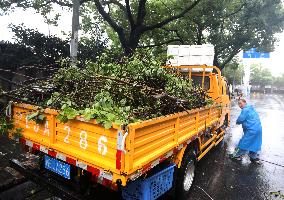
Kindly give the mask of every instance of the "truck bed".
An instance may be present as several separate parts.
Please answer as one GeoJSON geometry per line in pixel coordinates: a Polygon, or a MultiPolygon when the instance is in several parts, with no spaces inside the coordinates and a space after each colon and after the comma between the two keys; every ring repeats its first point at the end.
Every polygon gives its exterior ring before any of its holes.
{"type": "Polygon", "coordinates": [[[126,185],[127,179],[134,179],[161,162],[174,154],[186,144],[193,140],[205,130],[216,125],[220,118],[221,110],[216,106],[202,108],[160,117],[145,121],[129,124],[126,128],[114,125],[111,129],[106,129],[94,120],[86,121],[82,118],[78,117],[74,120],[70,120],[65,124],[58,122],[56,118],[58,111],[50,109],[45,109],[44,113],[46,117],[46,121],[42,124],[38,125],[33,121],[28,121],[27,116],[39,109],[35,106],[24,104],[13,104],[13,116],[15,128],[23,128],[21,141],[27,145],[56,158],[91,172],[98,176],[98,182],[115,182],[121,179],[122,185],[126,185]]]}

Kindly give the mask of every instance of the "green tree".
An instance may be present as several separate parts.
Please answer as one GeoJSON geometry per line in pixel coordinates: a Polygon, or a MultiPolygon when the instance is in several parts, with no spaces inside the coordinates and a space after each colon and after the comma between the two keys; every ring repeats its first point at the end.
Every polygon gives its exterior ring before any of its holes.
{"type": "Polygon", "coordinates": [[[273,87],[274,86],[278,88],[284,88],[284,74],[282,74],[282,75],[278,77],[274,77],[273,83],[273,87]]]}
{"type": "Polygon", "coordinates": [[[271,85],[272,83],[273,77],[270,70],[266,68],[259,64],[253,64],[251,67],[251,71],[250,84],[253,85],[262,86],[262,87],[267,85],[271,85]]]}
{"type": "Polygon", "coordinates": [[[9,72],[12,71],[14,72],[18,70],[16,69],[21,66],[30,64],[31,59],[32,60],[36,60],[35,56],[30,48],[27,48],[25,45],[21,44],[15,44],[10,42],[0,41],[0,88],[3,90],[10,90],[12,85],[10,81],[11,81],[14,75],[15,74],[11,73],[9,72]]]}
{"type": "MultiPolygon", "coordinates": [[[[221,69],[242,50],[252,48],[250,47],[255,47],[263,51],[272,51],[274,48],[274,43],[276,40],[274,34],[283,31],[284,23],[284,15],[282,3],[280,0],[266,0],[262,1],[256,0],[244,1],[242,3],[237,3],[234,9],[224,14],[224,29],[220,26],[211,27],[212,31],[208,39],[208,41],[215,45],[215,65],[219,66],[221,69]]],[[[230,6],[233,4],[227,4],[230,6]]],[[[234,1],[238,2],[242,1],[234,1]]]]}
{"type": "MultiPolygon", "coordinates": [[[[58,62],[62,59],[69,59],[69,40],[64,40],[53,35],[47,36],[41,33],[36,30],[27,28],[22,26],[15,26],[11,25],[10,27],[15,35],[15,42],[13,43],[5,41],[0,42],[0,84],[4,90],[10,90],[12,86],[18,84],[11,82],[16,74],[24,79],[33,77],[34,78],[38,78],[41,76],[48,76],[55,72],[60,66],[58,62]]],[[[90,60],[95,61],[100,54],[106,49],[105,45],[107,41],[103,40],[98,36],[95,37],[91,36],[91,38],[81,38],[79,45],[79,52],[78,52],[80,64],[84,64],[85,62],[90,60]]]]}
{"type": "Polygon", "coordinates": [[[229,84],[232,84],[233,86],[237,85],[242,84],[242,82],[244,74],[244,70],[243,65],[239,64],[240,63],[236,60],[234,60],[227,64],[225,68],[223,68],[222,72],[223,76],[225,76],[229,84]]]}
{"type": "MultiPolygon", "coordinates": [[[[5,42],[1,45],[0,54],[1,52],[0,61],[0,67],[9,67],[13,70],[12,66],[35,65],[55,65],[60,59],[69,57],[69,41],[52,35],[46,36],[45,34],[41,33],[34,29],[30,29],[23,26],[10,25],[11,30],[14,34],[15,43],[5,42]]],[[[97,35],[95,36],[91,36],[90,38],[82,37],[79,43],[80,50],[78,52],[81,62],[84,62],[88,60],[95,60],[97,56],[99,56],[105,48],[107,41],[97,35]]]]}
{"type": "MultiPolygon", "coordinates": [[[[96,23],[101,23],[101,31],[106,31],[111,41],[112,47],[116,47],[128,54],[138,48],[148,48],[155,53],[165,52],[166,44],[197,44],[210,43],[215,46],[215,54],[214,65],[219,66],[221,69],[233,59],[241,50],[255,47],[263,51],[269,51],[273,50],[275,40],[274,33],[283,31],[284,21],[283,6],[281,0],[253,0],[249,1],[245,0],[181,0],[177,1],[163,0],[134,0],[130,2],[129,0],[120,1],[116,0],[80,0],[81,6],[81,15],[83,18],[83,27],[87,28],[96,23]]],[[[53,3],[68,8],[72,7],[72,0],[39,0],[35,1],[25,0],[17,0],[13,1],[3,0],[0,5],[5,12],[14,7],[33,7],[44,15],[52,11],[53,3]]]]}
{"type": "MultiPolygon", "coordinates": [[[[210,43],[215,46],[215,52],[214,65],[215,65],[222,69],[242,50],[255,47],[263,51],[272,51],[276,40],[274,34],[283,31],[284,23],[284,13],[283,6],[280,0],[262,0],[264,1],[254,0],[250,1],[244,0],[204,0],[199,4],[190,12],[182,18],[174,23],[170,23],[162,29],[156,30],[149,35],[150,40],[145,39],[146,46],[152,47],[156,45],[159,46],[168,43],[165,41],[173,41],[172,44],[197,44],[210,43]]],[[[162,10],[161,12],[166,12],[162,10]]]]}
{"type": "MultiPolygon", "coordinates": [[[[143,35],[152,30],[158,29],[185,16],[190,11],[202,0],[196,0],[184,1],[182,5],[177,1],[168,1],[172,4],[167,4],[162,1],[157,1],[137,0],[131,2],[128,0],[123,1],[115,0],[108,1],[100,0],[79,0],[81,5],[86,4],[84,5],[90,8],[96,8],[90,10],[99,14],[98,16],[103,19],[106,24],[115,32],[122,48],[127,55],[131,55],[138,46],[143,35]],[[171,7],[172,11],[163,13],[155,12],[162,7],[171,7]],[[154,19],[151,24],[149,19],[154,19]]],[[[3,11],[6,11],[15,7],[21,7],[25,8],[30,7],[34,8],[40,12],[45,16],[52,11],[52,4],[56,4],[67,7],[72,7],[72,2],[69,0],[62,1],[54,0],[40,0],[36,1],[24,0],[17,0],[13,1],[3,0],[0,5],[3,11]]],[[[55,15],[57,20],[59,15],[55,15]]]]}

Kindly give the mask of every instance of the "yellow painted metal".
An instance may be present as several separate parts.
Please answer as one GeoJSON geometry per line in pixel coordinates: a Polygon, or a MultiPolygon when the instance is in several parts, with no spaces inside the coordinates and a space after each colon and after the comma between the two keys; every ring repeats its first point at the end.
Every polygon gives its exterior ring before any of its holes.
{"type": "MultiPolygon", "coordinates": [[[[174,69],[176,70],[177,74],[180,74],[180,71],[187,71],[190,78],[192,77],[192,69],[196,68],[203,69],[203,72],[200,74],[203,76],[203,80],[205,75],[215,75],[215,73],[211,72],[205,72],[205,69],[212,69],[216,71],[218,73],[216,73],[218,81],[218,83],[217,84],[221,86],[222,84],[222,79],[221,72],[219,68],[215,66],[199,65],[192,65],[176,66],[166,65],[168,66],[163,66],[163,68],[174,69]]],[[[222,87],[218,87],[218,95],[222,93],[222,87]]],[[[205,80],[201,81],[204,82],[204,81],[205,80]]],[[[203,84],[202,85],[203,87],[203,84]]]]}
{"type": "Polygon", "coordinates": [[[216,139],[218,139],[222,136],[223,136],[225,131],[223,129],[216,137],[216,139]]]}
{"type": "Polygon", "coordinates": [[[180,168],[184,153],[187,147],[186,145],[185,147],[184,147],[179,151],[175,157],[174,162],[178,168],[180,168]]]}
{"type": "Polygon", "coordinates": [[[33,121],[27,120],[27,116],[39,108],[24,104],[14,104],[13,111],[13,115],[16,127],[23,128],[23,136],[27,139],[51,149],[67,155],[72,158],[72,157],[96,167],[102,169],[116,173],[121,173],[116,168],[117,131],[119,131],[118,127],[109,129],[105,129],[100,125],[95,123],[95,119],[89,122],[83,121],[79,118],[76,120],[69,120],[65,125],[56,120],[57,111],[47,109],[43,112],[47,120],[42,124],[37,124],[33,121]]]}
{"type": "Polygon", "coordinates": [[[207,148],[207,149],[200,154],[197,159],[198,161],[202,159],[208,152],[208,151],[214,147],[215,146],[215,142],[212,142],[210,146],[208,147],[207,148]]]}
{"type": "Polygon", "coordinates": [[[133,162],[129,169],[130,169],[127,173],[132,173],[142,168],[151,161],[154,161],[164,154],[184,143],[191,138],[196,135],[201,131],[206,130],[205,124],[209,127],[216,123],[220,117],[220,110],[216,107],[205,107],[207,108],[195,109],[187,112],[183,112],[136,123],[130,124],[128,127],[132,129],[135,129],[135,133],[129,132],[129,133],[134,139],[134,143],[132,143],[135,149],[127,149],[129,155],[132,153],[133,162]],[[212,110],[211,115],[211,122],[205,123],[207,119],[210,108],[212,110]],[[137,145],[137,143],[141,143],[141,138],[143,138],[143,145],[137,145]]]}
{"type": "Polygon", "coordinates": [[[224,136],[222,136],[222,137],[218,139],[215,143],[215,147],[216,146],[223,140],[224,136]]]}
{"type": "Polygon", "coordinates": [[[182,112],[145,121],[134,123],[128,125],[128,135],[126,139],[125,148],[126,151],[122,161],[122,169],[117,171],[116,166],[117,132],[120,128],[118,127],[107,130],[100,125],[95,123],[95,120],[89,122],[83,121],[80,117],[76,120],[71,120],[64,124],[60,123],[56,119],[57,112],[53,110],[45,110],[44,114],[47,118],[46,122],[41,125],[37,125],[32,121],[26,120],[26,116],[38,109],[25,104],[14,104],[13,109],[13,113],[16,127],[23,127],[23,137],[51,149],[57,151],[77,160],[79,160],[97,168],[112,172],[115,178],[120,179],[125,183],[129,176],[146,165],[154,161],[185,142],[199,132],[205,129],[205,124],[209,127],[218,121],[220,114],[220,110],[216,107],[206,107],[198,109],[194,109],[187,112],[182,112]],[[210,121],[208,121],[208,113],[210,113],[210,121]]]}
{"type": "Polygon", "coordinates": [[[205,76],[205,68],[203,68],[202,79],[202,88],[204,88],[205,76]]]}
{"type": "Polygon", "coordinates": [[[205,149],[211,142],[215,140],[216,136],[217,135],[212,135],[214,136],[207,141],[206,142],[206,143],[202,145],[200,149],[201,151],[205,149]]]}

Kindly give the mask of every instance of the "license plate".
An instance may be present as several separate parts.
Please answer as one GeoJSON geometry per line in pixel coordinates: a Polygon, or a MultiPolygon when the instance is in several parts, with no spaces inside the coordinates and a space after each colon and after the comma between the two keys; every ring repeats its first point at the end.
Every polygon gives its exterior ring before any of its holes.
{"type": "Polygon", "coordinates": [[[45,168],[62,176],[67,179],[70,179],[70,165],[67,164],[59,161],[48,156],[45,156],[45,168]]]}

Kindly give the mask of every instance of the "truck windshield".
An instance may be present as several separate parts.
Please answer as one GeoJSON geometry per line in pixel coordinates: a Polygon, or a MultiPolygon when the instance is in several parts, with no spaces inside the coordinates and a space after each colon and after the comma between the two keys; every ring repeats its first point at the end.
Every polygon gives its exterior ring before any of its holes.
{"type": "MultiPolygon", "coordinates": [[[[192,76],[192,81],[194,86],[198,86],[202,87],[202,81],[203,77],[201,76],[192,76]]],[[[205,76],[204,81],[204,88],[205,90],[209,90],[210,88],[210,78],[207,76],[205,76]]]]}

